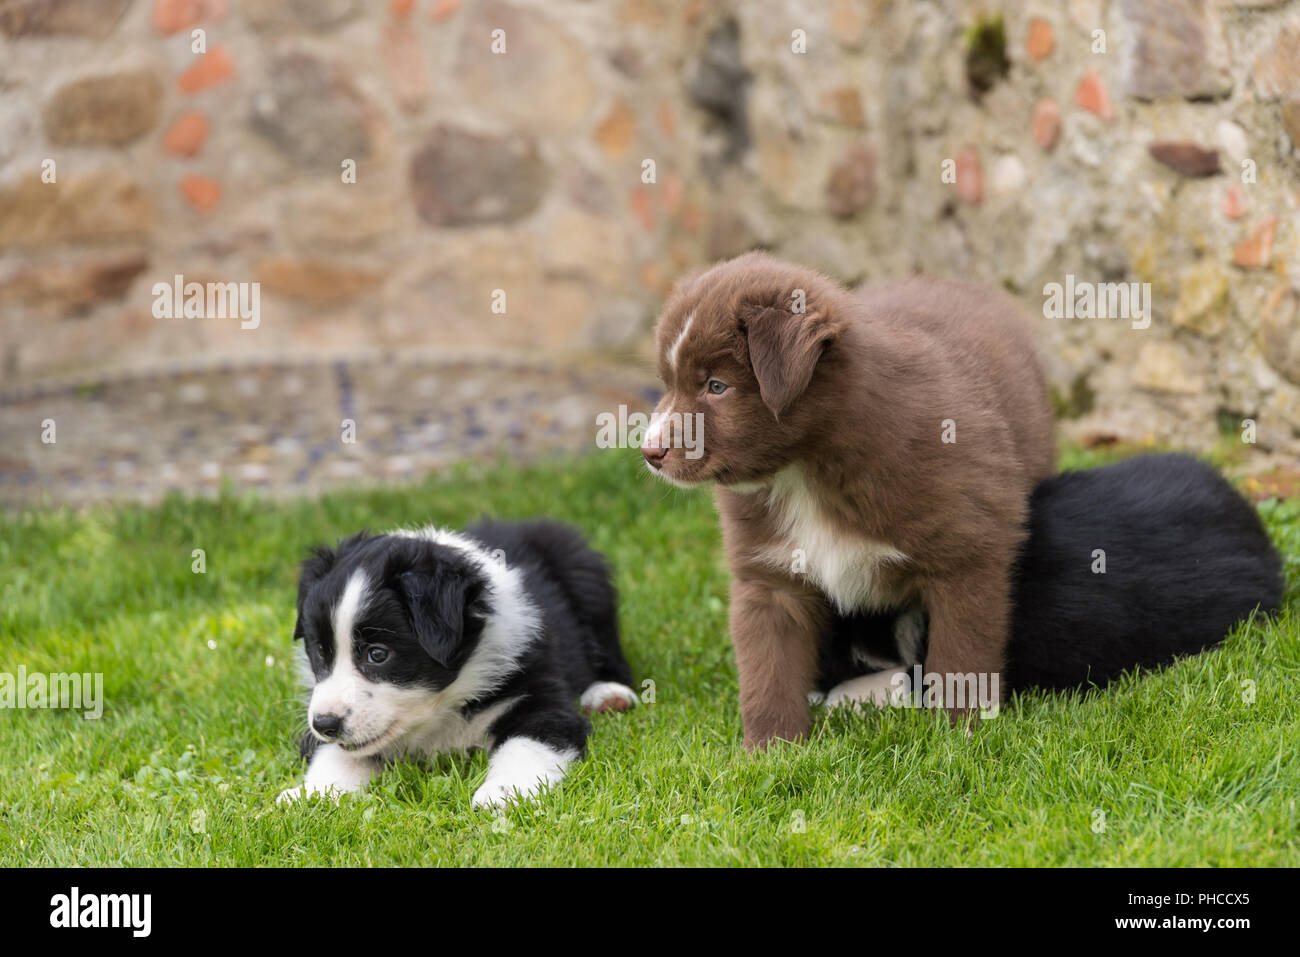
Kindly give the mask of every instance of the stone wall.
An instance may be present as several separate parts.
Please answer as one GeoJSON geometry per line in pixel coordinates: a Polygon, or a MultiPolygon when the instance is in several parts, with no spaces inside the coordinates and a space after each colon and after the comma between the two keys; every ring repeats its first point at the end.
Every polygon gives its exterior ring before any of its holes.
{"type": "Polygon", "coordinates": [[[1253,418],[1259,448],[1300,452],[1300,217],[1300,1],[1276,0],[1040,0],[970,3],[917,0],[683,0],[0,0],[0,376],[6,383],[205,359],[378,349],[633,354],[645,360],[648,328],[668,283],[685,268],[760,245],[853,282],[922,271],[995,283],[1018,294],[1036,321],[1067,430],[1093,440],[1154,437],[1204,447],[1253,418]],[[153,286],[178,274],[193,282],[260,282],[261,323],[244,330],[236,318],[155,318],[153,286]],[[1150,283],[1150,320],[1046,317],[1044,288],[1063,284],[1150,283]]]}
{"type": "Polygon", "coordinates": [[[267,358],[297,352],[395,348],[449,351],[591,351],[626,346],[641,336],[666,281],[697,253],[668,247],[688,220],[698,232],[708,184],[684,185],[694,171],[679,70],[692,26],[703,18],[666,5],[427,0],[0,0],[0,308],[5,319],[0,375],[11,382],[94,369],[129,369],[201,357],[267,358]],[[261,321],[255,330],[221,318],[156,319],[152,289],[178,274],[187,282],[260,282],[261,321]],[[641,159],[660,156],[654,185],[641,183],[641,159]],[[495,30],[504,30],[505,54],[491,51],[495,30]],[[194,29],[202,29],[206,52],[195,54],[194,29]],[[54,161],[53,183],[41,174],[54,161]]]}

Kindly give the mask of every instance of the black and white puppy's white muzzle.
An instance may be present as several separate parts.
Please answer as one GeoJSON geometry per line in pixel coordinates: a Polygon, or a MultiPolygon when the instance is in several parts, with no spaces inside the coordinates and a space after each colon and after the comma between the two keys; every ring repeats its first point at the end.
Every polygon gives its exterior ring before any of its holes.
{"type": "Polygon", "coordinates": [[[490,750],[488,777],[472,798],[474,806],[495,806],[560,781],[568,764],[583,755],[590,726],[573,705],[577,697],[586,711],[627,710],[637,701],[618,640],[615,595],[603,557],[589,548],[575,530],[552,521],[517,523],[483,522],[463,534],[432,528],[350,537],[335,549],[321,548],[302,566],[295,637],[302,640],[311,695],[301,750],[310,761],[304,785],[281,792],[281,803],[319,792],[334,795],[361,790],[386,761],[447,751],[490,750]]]}

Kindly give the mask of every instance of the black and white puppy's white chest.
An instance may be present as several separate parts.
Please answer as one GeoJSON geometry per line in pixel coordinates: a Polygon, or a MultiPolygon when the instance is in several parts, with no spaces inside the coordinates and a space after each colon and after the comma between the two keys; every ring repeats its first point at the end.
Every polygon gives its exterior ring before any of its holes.
{"type": "Polygon", "coordinates": [[[295,638],[302,638],[311,697],[301,751],[310,759],[305,784],[281,793],[282,803],[319,792],[335,794],[361,790],[386,761],[480,748],[490,750],[488,778],[473,796],[474,806],[495,806],[561,780],[567,765],[583,755],[590,726],[573,705],[580,695],[586,711],[624,710],[636,703],[630,673],[619,646],[613,586],[601,555],[588,548],[575,530],[551,521],[480,524],[461,534],[433,528],[351,537],[334,549],[319,549],[302,567],[295,638]]]}

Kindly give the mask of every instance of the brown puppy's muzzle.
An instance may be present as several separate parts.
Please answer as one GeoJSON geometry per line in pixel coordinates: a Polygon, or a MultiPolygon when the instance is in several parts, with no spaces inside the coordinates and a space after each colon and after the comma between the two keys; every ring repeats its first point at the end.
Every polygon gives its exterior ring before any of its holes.
{"type": "Polygon", "coordinates": [[[666,458],[668,452],[668,448],[647,442],[647,444],[643,444],[640,451],[647,463],[653,468],[657,469],[661,468],[666,458]]]}

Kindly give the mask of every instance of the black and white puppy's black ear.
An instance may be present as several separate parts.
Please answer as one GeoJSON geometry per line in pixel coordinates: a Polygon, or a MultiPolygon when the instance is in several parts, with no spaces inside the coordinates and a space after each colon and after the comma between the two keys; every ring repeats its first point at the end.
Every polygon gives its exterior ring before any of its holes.
{"type": "Polygon", "coordinates": [[[303,623],[304,605],[311,588],[327,574],[336,565],[338,556],[336,550],[326,546],[316,546],[311,549],[311,556],[301,563],[297,602],[297,615],[293,635],[293,640],[302,640],[305,636],[303,623]]]}
{"type": "Polygon", "coordinates": [[[477,566],[451,551],[437,546],[425,546],[412,555],[390,567],[389,581],[405,608],[414,634],[421,648],[436,662],[446,668],[458,667],[463,656],[478,637],[484,625],[485,609],[480,606],[486,582],[477,566]]]}

